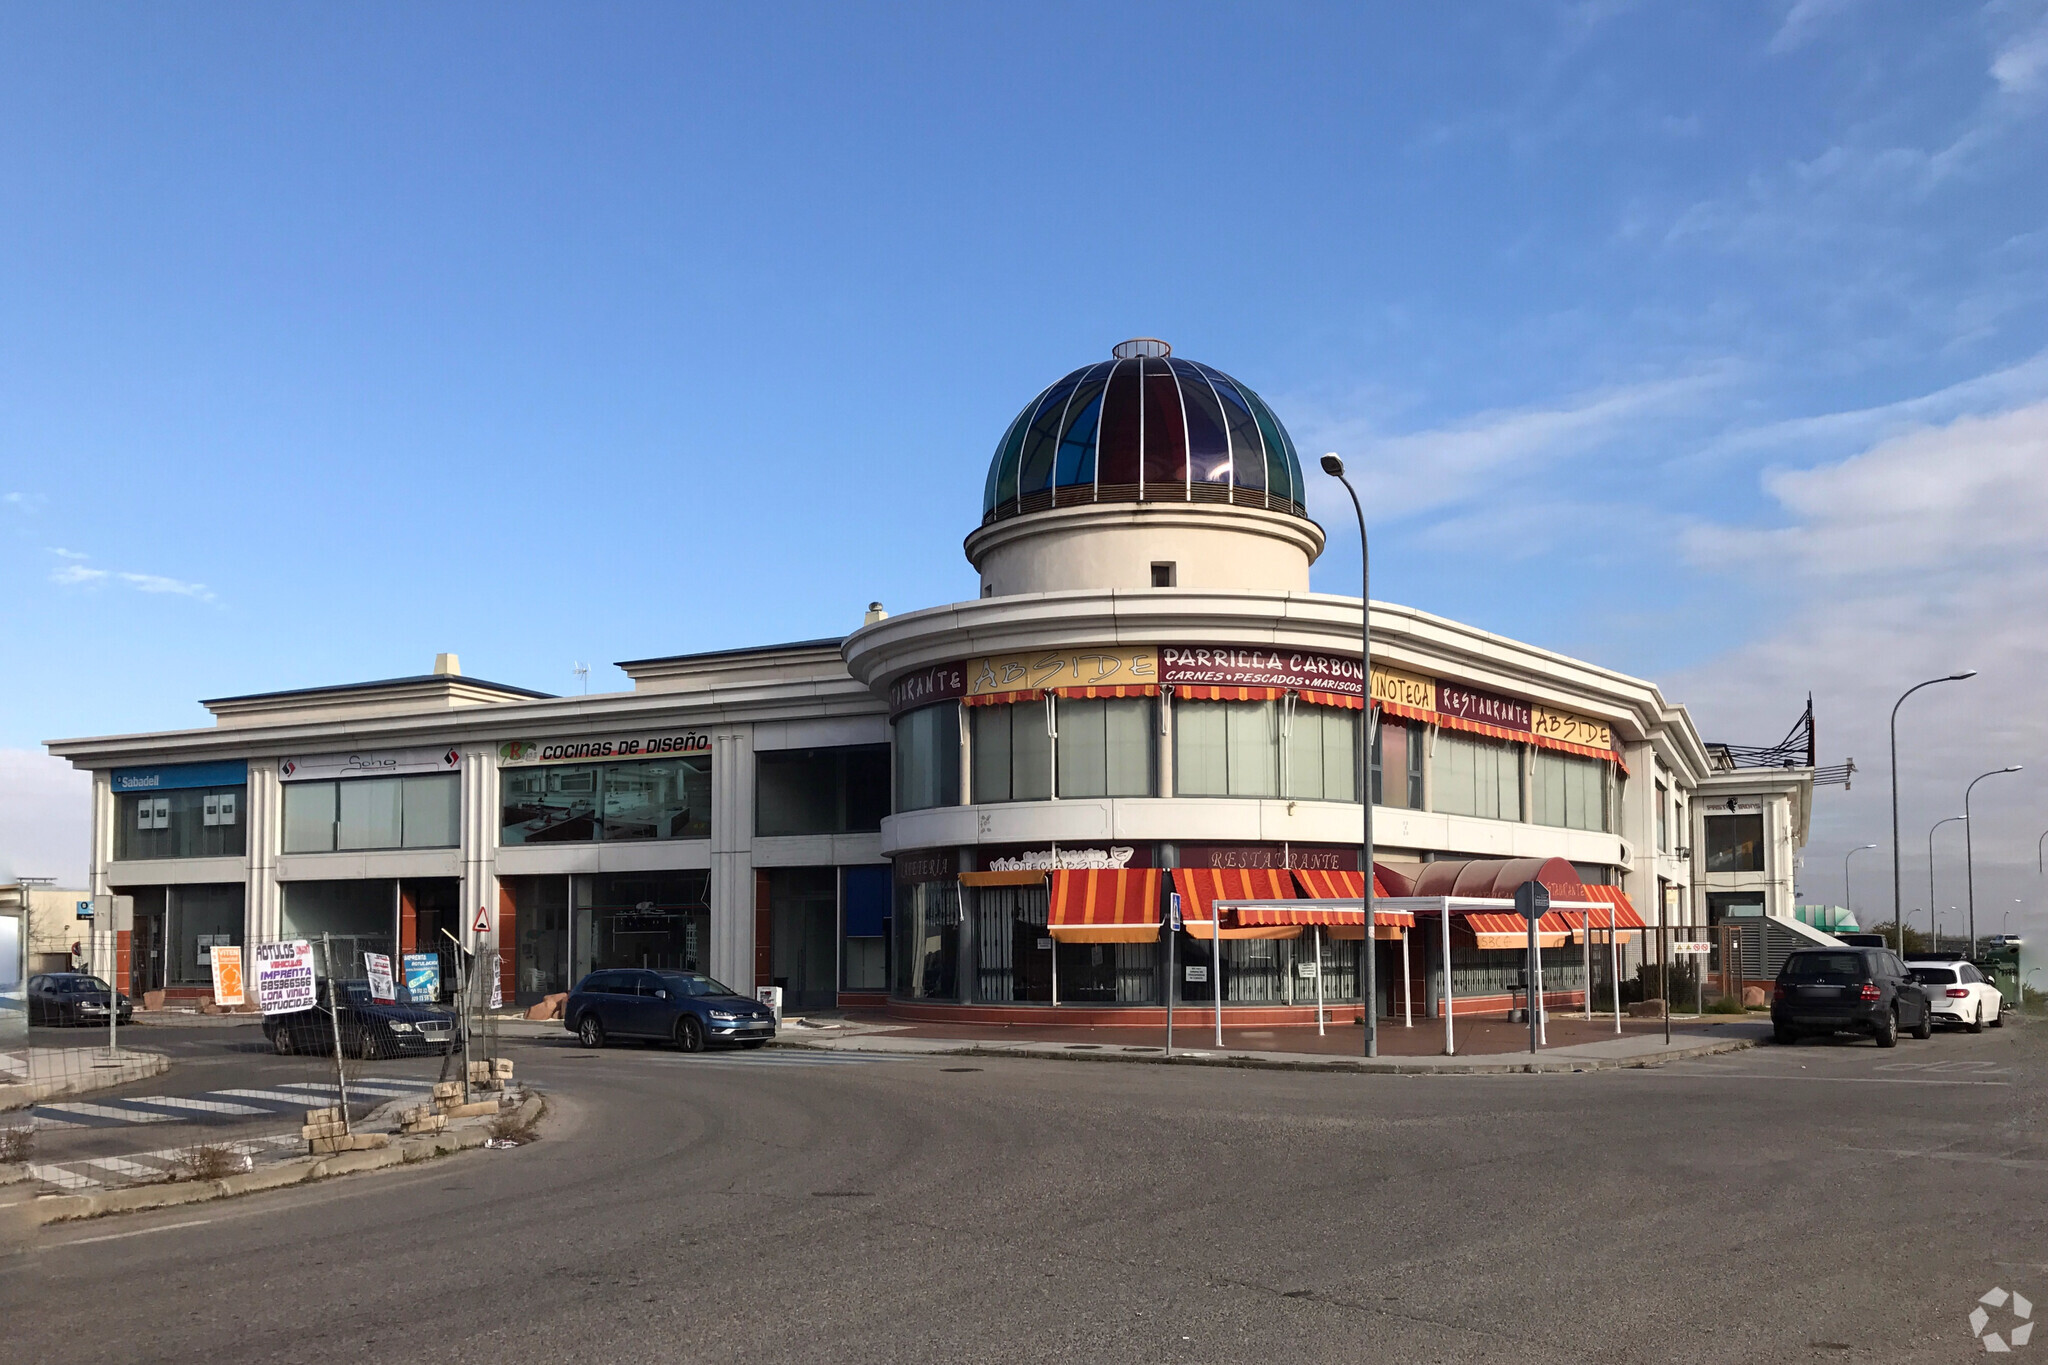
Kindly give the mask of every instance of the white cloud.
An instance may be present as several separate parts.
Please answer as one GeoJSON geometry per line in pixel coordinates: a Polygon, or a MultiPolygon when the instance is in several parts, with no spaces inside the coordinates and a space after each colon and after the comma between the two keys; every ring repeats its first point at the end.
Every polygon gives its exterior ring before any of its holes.
{"type": "Polygon", "coordinates": [[[1990,65],[1990,73],[2002,91],[2010,95],[2024,95],[2033,93],[2048,85],[2048,12],[2032,28],[2015,36],[1998,50],[1990,65]]]}
{"type": "Polygon", "coordinates": [[[4,504],[24,513],[36,513],[48,504],[45,495],[19,492],[9,492],[0,496],[0,504],[4,504]]]}
{"type": "Polygon", "coordinates": [[[1780,54],[1796,50],[1811,41],[1819,31],[1838,16],[1846,14],[1859,0],[1795,0],[1768,46],[1770,53],[1780,54]]]}
{"type": "Polygon", "coordinates": [[[210,603],[216,602],[216,595],[206,585],[154,574],[93,568],[79,562],[90,557],[78,552],[53,547],[51,552],[69,561],[52,570],[48,579],[55,584],[69,587],[120,584],[142,593],[179,595],[210,603]]]}
{"type": "MultiPolygon", "coordinates": [[[[1890,843],[1888,717],[1898,696],[1915,682],[1973,668],[1980,676],[1918,693],[1899,713],[1904,904],[1926,906],[1925,836],[1931,821],[1958,812],[1965,784],[1979,772],[2018,762],[2026,772],[1979,786],[1975,811],[1978,929],[1994,933],[2017,896],[2027,901],[2012,918],[2038,927],[2048,896],[2035,872],[2035,840],[2048,823],[2048,716],[2038,699],[2048,666],[2048,401],[1985,416],[1966,416],[1892,436],[1836,464],[1768,473],[1763,482],[1788,524],[1776,527],[1700,526],[1685,541],[1694,563],[1744,578],[1753,589],[1761,626],[1753,641],[1667,682],[1669,694],[1687,701],[1707,737],[1751,743],[1778,737],[1808,690],[1816,696],[1822,763],[1856,757],[1861,773],[1852,792],[1825,790],[1818,797],[1806,888],[1811,899],[1841,899],[1840,854],[1855,843],[1890,843]]],[[[1943,907],[1964,901],[1960,859],[1941,852],[1937,901],[1943,907]]],[[[1880,860],[1863,895],[1890,914],[1890,868],[1880,860]]]]}
{"type": "Polygon", "coordinates": [[[88,869],[91,778],[63,761],[33,750],[0,749],[0,868],[21,876],[51,876],[68,886],[83,886],[88,869]]]}

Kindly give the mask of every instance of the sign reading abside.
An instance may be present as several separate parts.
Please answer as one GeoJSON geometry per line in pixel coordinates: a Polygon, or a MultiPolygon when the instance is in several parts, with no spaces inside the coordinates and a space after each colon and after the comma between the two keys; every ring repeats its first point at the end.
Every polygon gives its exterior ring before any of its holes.
{"type": "Polygon", "coordinates": [[[390,956],[381,953],[365,952],[363,956],[370,994],[373,1001],[384,1002],[396,1002],[396,993],[390,956]]]}
{"type": "Polygon", "coordinates": [[[245,1002],[242,955],[241,947],[216,945],[211,952],[211,971],[215,1004],[224,1007],[242,1006],[245,1002]]]}
{"type": "Polygon", "coordinates": [[[966,662],[966,696],[972,697],[1035,689],[1133,684],[1141,686],[1159,683],[1159,651],[1152,648],[1101,646],[974,658],[966,662]]]}
{"type": "Polygon", "coordinates": [[[294,1012],[316,1007],[316,995],[311,943],[307,939],[256,944],[254,949],[258,1003],[265,1015],[294,1012]]]}
{"type": "Polygon", "coordinates": [[[1571,713],[1535,706],[1532,710],[1531,728],[1533,733],[1544,738],[1606,750],[1614,750],[1612,730],[1607,723],[1571,713]]]}
{"type": "Polygon", "coordinates": [[[458,771],[462,752],[453,746],[378,751],[364,751],[288,757],[278,761],[278,773],[281,783],[458,771]]]}
{"type": "Polygon", "coordinates": [[[500,766],[525,766],[609,759],[634,759],[689,755],[710,756],[711,736],[706,731],[686,730],[678,732],[589,737],[569,739],[507,741],[497,746],[500,766]]]}

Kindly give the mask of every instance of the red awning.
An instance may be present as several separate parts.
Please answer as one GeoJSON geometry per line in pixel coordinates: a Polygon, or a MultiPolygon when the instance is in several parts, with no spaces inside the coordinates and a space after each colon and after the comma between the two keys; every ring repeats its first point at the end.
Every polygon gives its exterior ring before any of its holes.
{"type": "Polygon", "coordinates": [[[961,873],[959,879],[964,887],[1041,886],[1048,874],[1044,869],[967,872],[961,873]]]}
{"type": "Polygon", "coordinates": [[[1045,692],[1041,689],[1033,688],[982,694],[962,698],[964,704],[969,707],[976,707],[1002,705],[1042,700],[1045,692]]]}
{"type": "Polygon", "coordinates": [[[1226,686],[1177,684],[1175,688],[1175,696],[1182,700],[1213,701],[1253,701],[1276,700],[1282,699],[1288,689],[1280,687],[1254,686],[1226,686]]]}
{"type": "Polygon", "coordinates": [[[1298,699],[1307,704],[1346,709],[1364,709],[1364,699],[1360,696],[1314,689],[1303,688],[1298,691],[1298,699]]]}
{"type": "MultiPolygon", "coordinates": [[[[1357,871],[1293,869],[1292,874],[1310,900],[1357,900],[1362,896],[1363,878],[1357,871]]],[[[1330,917],[1292,921],[1298,923],[1341,924],[1363,926],[1363,909],[1317,909],[1315,913],[1330,917]]],[[[1375,908],[1375,923],[1382,927],[1413,927],[1416,919],[1411,912],[1375,908]]],[[[1375,898],[1385,898],[1394,894],[1387,885],[1387,872],[1383,869],[1375,869],[1374,890],[1375,898]]]]}
{"type": "Polygon", "coordinates": [[[1160,928],[1159,894],[1161,873],[1155,869],[1090,869],[1054,871],[1051,875],[1049,906],[1049,934],[1060,941],[1084,943],[1147,942],[1156,940],[1160,928]]]}
{"type": "Polygon", "coordinates": [[[1236,925],[1226,916],[1218,935],[1213,904],[1218,900],[1268,900],[1295,899],[1296,893],[1291,875],[1284,869],[1177,869],[1173,871],[1174,886],[1182,898],[1182,919],[1185,930],[1200,939],[1262,939],[1292,937],[1299,933],[1300,925],[1236,925]]]}
{"type": "MultiPolygon", "coordinates": [[[[1527,949],[1527,924],[1521,915],[1511,912],[1459,912],[1454,907],[1452,913],[1474,937],[1476,948],[1498,950],[1527,949]]],[[[1557,912],[1551,912],[1538,921],[1538,946],[1544,948],[1562,947],[1571,938],[1571,925],[1557,912]]]]}

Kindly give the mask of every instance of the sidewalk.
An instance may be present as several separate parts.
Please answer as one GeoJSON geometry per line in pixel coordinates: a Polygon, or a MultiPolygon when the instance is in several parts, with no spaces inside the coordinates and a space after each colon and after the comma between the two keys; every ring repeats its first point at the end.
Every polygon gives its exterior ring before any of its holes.
{"type": "Polygon", "coordinates": [[[1454,1024],[1458,1056],[1442,1056],[1442,1021],[1406,1028],[1397,1021],[1380,1022],[1380,1058],[1364,1059],[1361,1025],[1330,1026],[1320,1038],[1314,1028],[1224,1029],[1224,1046],[1216,1047],[1213,1026],[1176,1027],[1173,1057],[1166,1056],[1164,1029],[1040,1027],[1032,1029],[961,1025],[908,1024],[849,1016],[814,1030],[790,1019],[773,1046],[904,1055],[992,1055],[1091,1060],[1346,1071],[1380,1074],[1442,1074],[1463,1075],[1586,1071],[1641,1067],[1750,1048],[1769,1035],[1769,1022],[1730,1016],[1726,1021],[1674,1020],[1668,1045],[1661,1020],[1626,1020],[1618,1037],[1611,1019],[1593,1021],[1552,1015],[1547,1030],[1551,1046],[1532,1056],[1527,1050],[1527,1027],[1497,1019],[1460,1019],[1454,1024]]]}
{"type": "Polygon", "coordinates": [[[57,1048],[32,1047],[20,1052],[0,1053],[0,1111],[21,1108],[51,1097],[79,1094],[145,1079],[168,1070],[170,1059],[160,1054],[123,1047],[116,1057],[104,1047],[57,1048]]]}

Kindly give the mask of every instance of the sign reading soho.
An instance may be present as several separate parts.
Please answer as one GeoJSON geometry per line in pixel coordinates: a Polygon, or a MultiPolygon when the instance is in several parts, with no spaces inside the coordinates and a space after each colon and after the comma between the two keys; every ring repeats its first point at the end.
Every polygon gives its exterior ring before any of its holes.
{"type": "Polygon", "coordinates": [[[504,742],[497,747],[500,766],[520,766],[611,759],[633,759],[691,755],[710,755],[712,745],[709,734],[700,730],[650,735],[604,736],[542,741],[526,740],[504,742]]]}

